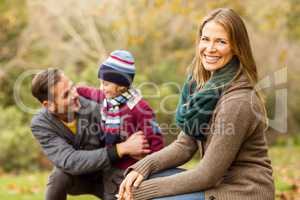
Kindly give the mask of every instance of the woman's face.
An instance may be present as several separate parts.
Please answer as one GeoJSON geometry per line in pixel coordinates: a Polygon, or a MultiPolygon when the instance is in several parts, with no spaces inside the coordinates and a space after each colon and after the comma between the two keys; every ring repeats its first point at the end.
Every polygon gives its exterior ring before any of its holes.
{"type": "Polygon", "coordinates": [[[231,59],[233,55],[233,53],[230,42],[229,37],[225,29],[219,24],[213,21],[210,21],[205,24],[202,31],[202,36],[201,36],[199,44],[200,58],[205,70],[212,72],[225,66],[231,59]]]}

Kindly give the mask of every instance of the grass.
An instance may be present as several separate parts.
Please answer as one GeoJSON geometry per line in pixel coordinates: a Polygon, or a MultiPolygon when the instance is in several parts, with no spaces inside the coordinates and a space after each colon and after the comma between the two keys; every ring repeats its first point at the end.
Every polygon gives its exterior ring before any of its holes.
{"type": "MultiPolygon", "coordinates": [[[[275,182],[276,192],[277,196],[284,194],[285,195],[294,196],[287,199],[300,199],[300,192],[299,188],[300,184],[300,147],[278,147],[276,148],[272,148],[270,152],[270,157],[272,158],[272,162],[273,166],[275,182]]],[[[283,196],[282,199],[284,199],[283,196]]]]}
{"type": "MultiPolygon", "coordinates": [[[[17,175],[7,174],[0,176],[0,199],[3,200],[40,200],[44,199],[45,186],[46,186],[47,179],[49,172],[40,172],[42,173],[25,174],[21,175],[17,175]]],[[[90,195],[82,195],[81,196],[71,197],[67,199],[70,200],[97,200],[97,198],[90,195]]]]}
{"type": "MultiPolygon", "coordinates": [[[[272,147],[270,150],[270,157],[271,157],[274,170],[274,174],[277,198],[278,199],[293,199],[300,199],[300,195],[297,191],[297,186],[300,185],[300,147],[272,147]],[[289,196],[294,196],[290,198],[289,196]]],[[[0,199],[7,200],[40,200],[44,199],[45,186],[49,172],[41,172],[39,173],[23,174],[19,175],[9,174],[0,174],[0,199]]],[[[88,195],[83,195],[74,197],[70,196],[67,200],[95,200],[98,198],[88,195]]],[[[197,161],[193,160],[183,166],[189,168],[193,167],[197,161]]]]}

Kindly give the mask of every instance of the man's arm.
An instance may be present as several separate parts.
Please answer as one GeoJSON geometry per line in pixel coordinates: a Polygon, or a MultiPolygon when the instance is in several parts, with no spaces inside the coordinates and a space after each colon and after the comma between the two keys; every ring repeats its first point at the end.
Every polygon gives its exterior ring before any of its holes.
{"type": "Polygon", "coordinates": [[[99,170],[106,170],[110,168],[110,164],[120,159],[120,157],[127,155],[134,155],[145,154],[149,153],[148,147],[145,143],[146,139],[144,137],[143,133],[139,132],[135,133],[124,142],[118,144],[112,147],[105,147],[94,150],[76,150],[72,145],[67,143],[64,139],[57,135],[57,133],[50,128],[46,126],[42,126],[43,122],[33,120],[31,128],[33,135],[37,139],[41,146],[43,151],[50,161],[57,167],[68,173],[75,175],[87,173],[99,170]]]}
{"type": "Polygon", "coordinates": [[[37,125],[32,125],[31,128],[33,134],[40,144],[44,152],[50,161],[57,167],[68,173],[73,175],[77,175],[91,172],[99,170],[105,170],[110,168],[110,163],[117,159],[116,153],[114,153],[115,149],[111,148],[100,148],[96,150],[78,150],[74,149],[72,145],[68,144],[63,138],[59,137],[56,133],[51,130],[41,126],[37,125]]]}

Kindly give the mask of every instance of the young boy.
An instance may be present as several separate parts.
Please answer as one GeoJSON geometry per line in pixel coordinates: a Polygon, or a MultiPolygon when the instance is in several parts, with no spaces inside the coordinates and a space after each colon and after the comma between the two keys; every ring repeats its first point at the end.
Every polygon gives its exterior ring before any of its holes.
{"type": "MultiPolygon", "coordinates": [[[[100,126],[102,131],[104,134],[105,144],[109,146],[123,141],[135,132],[142,131],[147,139],[151,152],[157,151],[163,148],[163,140],[161,132],[156,120],[153,112],[148,103],[144,100],[139,92],[132,87],[135,71],[134,59],[130,52],[123,50],[116,50],[99,66],[98,77],[100,80],[100,89],[85,87],[80,87],[76,89],[80,95],[92,100],[96,101],[101,104],[101,117],[102,117],[100,126]]],[[[113,164],[114,167],[121,169],[125,169],[143,157],[143,155],[136,157],[132,157],[126,156],[121,158],[119,162],[113,164]]]]}

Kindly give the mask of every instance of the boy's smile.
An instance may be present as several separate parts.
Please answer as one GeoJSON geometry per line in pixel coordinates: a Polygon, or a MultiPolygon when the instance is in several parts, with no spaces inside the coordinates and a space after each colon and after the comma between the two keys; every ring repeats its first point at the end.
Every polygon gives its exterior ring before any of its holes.
{"type": "Polygon", "coordinates": [[[100,80],[100,88],[104,93],[106,98],[113,98],[120,95],[121,93],[122,95],[122,91],[119,90],[120,86],[114,83],[108,81],[100,80]]]}

